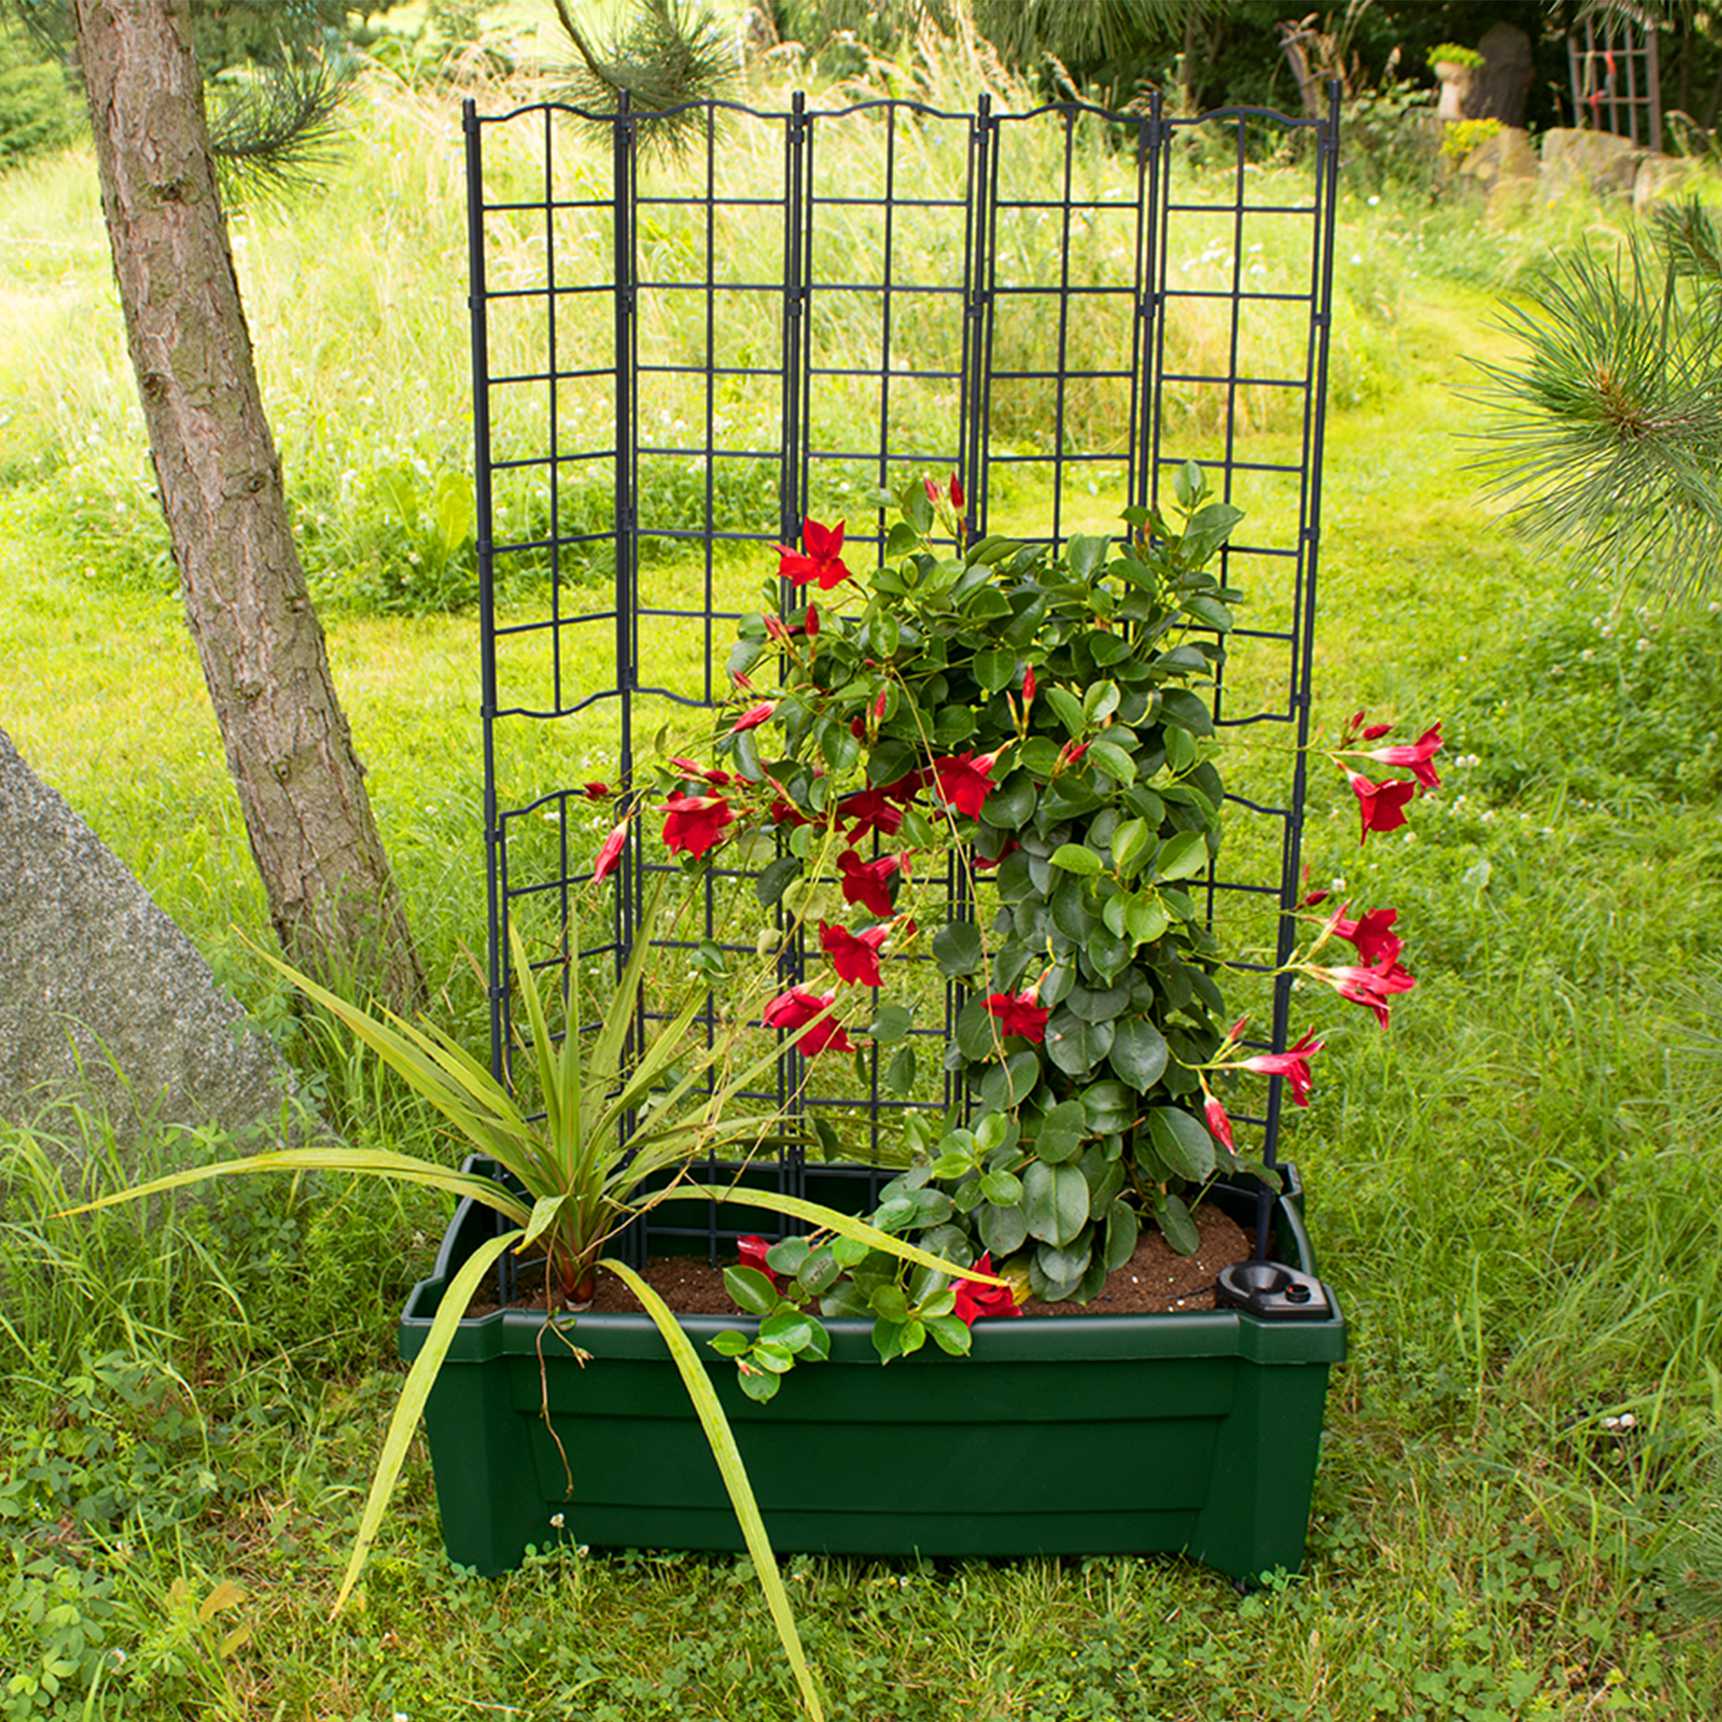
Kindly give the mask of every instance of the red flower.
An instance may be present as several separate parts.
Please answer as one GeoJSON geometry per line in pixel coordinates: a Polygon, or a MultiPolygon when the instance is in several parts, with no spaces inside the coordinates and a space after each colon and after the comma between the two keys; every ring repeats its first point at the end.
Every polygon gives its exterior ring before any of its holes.
{"type": "Polygon", "coordinates": [[[872,716],[875,722],[882,720],[885,715],[887,703],[887,689],[882,687],[877,695],[872,707],[872,716]]]}
{"type": "MultiPolygon", "coordinates": [[[[971,1329],[976,1319],[984,1317],[1016,1317],[1023,1313],[1010,1286],[981,1284],[969,1279],[957,1279],[954,1285],[955,1305],[953,1313],[971,1329]]],[[[994,1272],[989,1250],[973,1264],[978,1272],[989,1274],[994,1272]]]]}
{"type": "Polygon", "coordinates": [[[1343,966],[1328,968],[1314,967],[1308,972],[1332,987],[1341,997],[1364,1006],[1374,1014],[1383,1030],[1388,1027],[1390,1010],[1389,1001],[1393,996],[1412,990],[1416,981],[1396,960],[1387,959],[1369,967],[1343,966]]]}
{"type": "Polygon", "coordinates": [[[815,637],[819,633],[820,625],[819,615],[815,605],[810,603],[807,607],[803,626],[806,634],[810,638],[815,637]]]}
{"type": "Polygon", "coordinates": [[[1362,732],[1362,738],[1371,741],[1379,739],[1390,732],[1393,726],[1389,723],[1368,725],[1362,732]]]}
{"type": "Polygon", "coordinates": [[[804,825],[810,823],[809,819],[780,791],[768,810],[768,816],[774,824],[804,825]]]}
{"type": "Polygon", "coordinates": [[[782,643],[787,643],[791,636],[791,629],[778,617],[771,614],[762,614],[762,620],[768,636],[782,643]]]}
{"type": "Polygon", "coordinates": [[[592,781],[582,786],[582,792],[588,799],[596,801],[606,799],[611,795],[611,789],[607,784],[601,781],[592,781]]]}
{"type": "Polygon", "coordinates": [[[928,780],[928,773],[920,770],[912,770],[897,779],[880,786],[880,793],[889,799],[906,805],[915,799],[928,780]]]}
{"type": "Polygon", "coordinates": [[[768,1264],[766,1258],[770,1243],[760,1235],[746,1235],[738,1238],[738,1265],[758,1270],[768,1279],[774,1288],[778,1288],[780,1284],[778,1276],[768,1264]]]}
{"type": "Polygon", "coordinates": [[[1240,1062],[1240,1068],[1264,1074],[1284,1076],[1288,1081],[1294,1103],[1307,1108],[1311,1088],[1310,1057],[1323,1049],[1325,1043],[1315,1038],[1312,1032],[1306,1032],[1298,1042],[1283,1052],[1260,1054],[1240,1062]]]}
{"type": "MultiPolygon", "coordinates": [[[[830,590],[849,577],[851,572],[842,560],[845,525],[842,521],[833,528],[826,527],[809,516],[804,520],[803,533],[804,554],[782,545],[777,546],[780,556],[779,574],[797,586],[815,583],[821,590],[830,590]]],[[[817,625],[810,613],[807,632],[815,633],[817,625]]]]}
{"type": "Polygon", "coordinates": [[[841,798],[837,806],[838,818],[854,820],[846,835],[847,842],[854,845],[867,833],[876,831],[883,835],[893,835],[902,827],[903,811],[880,788],[857,792],[841,798]]]}
{"type": "Polygon", "coordinates": [[[1377,784],[1361,774],[1347,770],[1346,774],[1350,785],[1359,802],[1361,817],[1361,842],[1365,842],[1371,831],[1387,832],[1407,824],[1404,807],[1415,797],[1417,785],[1411,780],[1389,779],[1377,784]]]}
{"type": "Polygon", "coordinates": [[[965,491],[958,474],[953,471],[950,476],[948,490],[949,499],[953,509],[960,518],[964,514],[965,504],[965,491]]]}
{"type": "Polygon", "coordinates": [[[1204,1104],[1204,1116],[1209,1133],[1228,1150],[1236,1152],[1231,1122],[1222,1103],[1213,1094],[1207,1094],[1204,1104]]]}
{"type": "Polygon", "coordinates": [[[756,728],[770,720],[777,708],[777,703],[773,701],[763,701],[750,708],[740,716],[732,727],[731,733],[739,733],[756,728]]]}
{"type": "Polygon", "coordinates": [[[1396,745],[1365,752],[1363,757],[1382,764],[1409,767],[1417,782],[1426,790],[1438,789],[1441,781],[1431,762],[1434,756],[1443,746],[1441,735],[1442,724],[1438,721],[1413,744],[1396,745]]]}
{"type": "Polygon", "coordinates": [[[1025,715],[1033,701],[1037,690],[1037,678],[1033,666],[1029,666],[1025,670],[1022,686],[1023,708],[1025,715]]]}
{"type": "Polygon", "coordinates": [[[762,1019],[765,1026],[794,1032],[806,1029],[797,1042],[797,1048],[805,1056],[811,1057],[828,1048],[841,1052],[851,1052],[855,1049],[844,1028],[829,1014],[836,998],[835,993],[818,994],[798,985],[770,1001],[766,1007],[762,1019]]]}
{"type": "Polygon", "coordinates": [[[677,790],[661,808],[667,815],[663,835],[666,847],[672,851],[684,852],[696,859],[717,846],[723,839],[723,831],[734,819],[729,803],[722,796],[688,796],[677,790]]]}
{"type": "Polygon", "coordinates": [[[1046,1025],[1051,1012],[1036,1002],[1036,989],[1032,989],[1015,995],[999,993],[988,995],[984,1009],[999,1022],[1001,1033],[1006,1036],[1019,1036],[1033,1043],[1044,1043],[1046,1025]]]}
{"type": "Polygon", "coordinates": [[[593,877],[594,883],[600,882],[612,874],[618,866],[626,843],[629,819],[625,817],[608,835],[599,849],[595,862],[593,877]]]}
{"type": "Polygon", "coordinates": [[[1343,905],[1330,924],[1333,935],[1353,943],[1365,965],[1373,965],[1385,959],[1390,963],[1398,957],[1403,948],[1403,940],[1391,930],[1397,918],[1397,909],[1371,909],[1355,921],[1344,918],[1344,908],[1349,905],[1343,905]]]}
{"type": "Polygon", "coordinates": [[[841,853],[838,862],[842,895],[845,902],[863,906],[876,915],[887,918],[895,913],[890,882],[903,869],[902,855],[885,855],[870,863],[863,863],[854,848],[841,853]]]}
{"type": "Polygon", "coordinates": [[[933,769],[940,798],[958,813],[971,817],[978,816],[987,797],[995,787],[991,775],[998,753],[979,755],[969,752],[933,762],[933,769]]]}
{"type": "Polygon", "coordinates": [[[839,979],[846,983],[878,988],[882,983],[878,951],[892,930],[889,922],[883,922],[857,935],[840,926],[833,926],[821,921],[820,926],[821,946],[831,958],[839,979]]]}
{"type": "Polygon", "coordinates": [[[1056,768],[1077,764],[1087,752],[1091,744],[1087,742],[1078,742],[1073,739],[1067,742],[1061,750],[1056,763],[1056,768]]]}
{"type": "Polygon", "coordinates": [[[717,787],[724,787],[735,781],[729,772],[718,768],[706,768],[683,756],[672,756],[668,763],[676,768],[687,778],[698,778],[717,787]]]}
{"type": "Polygon", "coordinates": [[[924,489],[930,503],[937,507],[943,499],[942,493],[936,481],[929,476],[923,478],[924,489]]]}

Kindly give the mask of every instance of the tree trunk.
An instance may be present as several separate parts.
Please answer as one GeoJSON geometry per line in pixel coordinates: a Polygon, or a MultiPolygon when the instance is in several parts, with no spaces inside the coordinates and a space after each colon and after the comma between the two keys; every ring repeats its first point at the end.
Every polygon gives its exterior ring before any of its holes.
{"type": "Polygon", "coordinates": [[[291,956],[328,977],[365,980],[386,997],[403,1004],[419,992],[420,976],[400,900],[379,836],[288,522],[279,457],[265,416],[215,177],[186,0],[73,0],[77,44],[89,102],[105,217],[128,339],[186,608],[276,931],[291,956]]]}

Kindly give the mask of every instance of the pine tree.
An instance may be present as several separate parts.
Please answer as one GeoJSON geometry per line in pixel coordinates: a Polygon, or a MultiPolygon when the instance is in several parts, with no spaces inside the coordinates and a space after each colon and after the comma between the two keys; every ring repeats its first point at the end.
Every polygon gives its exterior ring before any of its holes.
{"type": "Polygon", "coordinates": [[[1481,461],[1493,494],[1509,502],[1512,522],[1540,545],[1573,555],[1599,579],[1681,595],[1722,582],[1722,234],[1698,200],[1660,210],[1647,235],[1636,235],[1612,256],[1588,247],[1556,262],[1528,291],[1528,303],[1507,308],[1503,321],[1521,347],[1507,362],[1478,364],[1485,380],[1475,396],[1489,411],[1482,432],[1493,445],[1481,461]]]}

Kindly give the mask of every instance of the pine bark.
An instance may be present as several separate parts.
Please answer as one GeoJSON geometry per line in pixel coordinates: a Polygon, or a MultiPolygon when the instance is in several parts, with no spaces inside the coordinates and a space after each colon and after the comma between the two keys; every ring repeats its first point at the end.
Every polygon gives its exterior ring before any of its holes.
{"type": "Polygon", "coordinates": [[[281,465],[264,409],[215,176],[187,0],[73,0],[77,45],[88,97],[104,211],[126,330],[184,601],[276,931],[291,957],[326,977],[364,983],[398,1004],[416,998],[422,981],[398,892],[381,842],[286,511],[281,465]]]}

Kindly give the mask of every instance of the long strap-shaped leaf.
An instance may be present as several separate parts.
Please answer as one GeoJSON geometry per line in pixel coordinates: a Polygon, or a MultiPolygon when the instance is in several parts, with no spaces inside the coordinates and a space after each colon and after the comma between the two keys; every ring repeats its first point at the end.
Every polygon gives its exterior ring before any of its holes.
{"type": "Polygon", "coordinates": [[[876,1227],[824,1205],[781,1193],[750,1189],[738,1185],[725,1187],[681,1183],[653,1196],[641,1204],[645,1208],[667,1200],[704,1199],[764,1209],[798,1218],[948,1276],[997,1286],[1009,1283],[1001,1278],[958,1265],[893,1236],[876,1227]]]}
{"type": "Polygon", "coordinates": [[[411,1367],[390,1422],[357,1535],[330,1618],[339,1614],[354,1586],[379,1529],[424,1406],[460,1322],[481,1279],[499,1256],[522,1236],[517,1229],[483,1241],[450,1280],[421,1349],[411,1367]]]}
{"type": "Polygon", "coordinates": [[[766,1600],[811,1722],[823,1722],[823,1710],[794,1619],[794,1614],[747,1473],[728,1421],[700,1357],[664,1301],[640,1275],[624,1264],[606,1257],[599,1264],[617,1275],[635,1296],[659,1330],[678,1369],[720,1471],[766,1600]]]}
{"type": "Polygon", "coordinates": [[[219,1177],[264,1172],[330,1171],[381,1177],[402,1182],[431,1185],[460,1197],[471,1197],[522,1225],[528,1218],[530,1208],[502,1184],[483,1176],[455,1171],[435,1163],[385,1150],[330,1147],[273,1150],[167,1175],[62,1211],[62,1217],[94,1211],[219,1177]]]}

